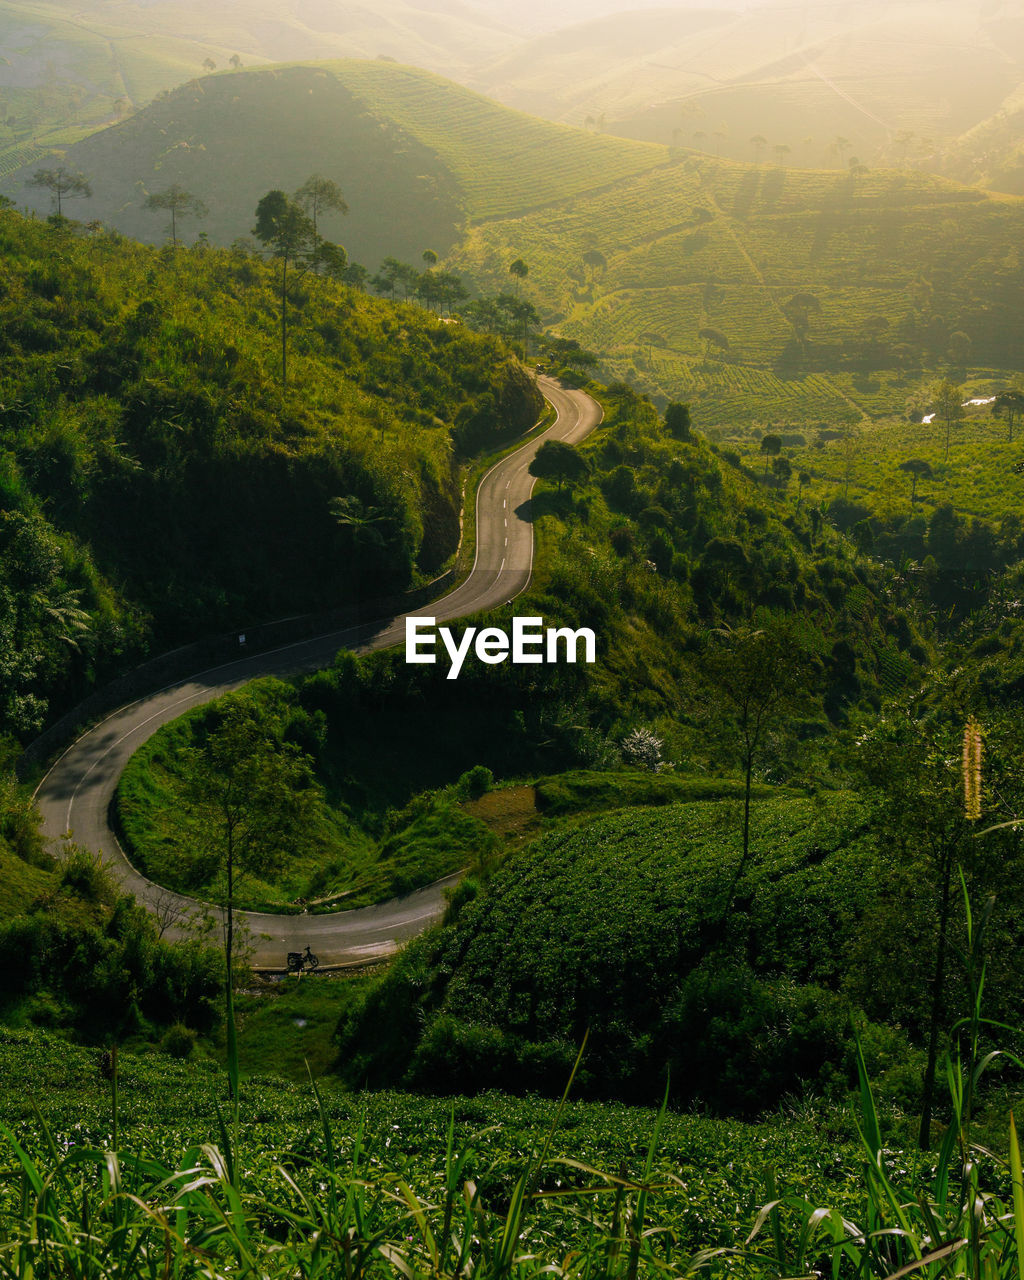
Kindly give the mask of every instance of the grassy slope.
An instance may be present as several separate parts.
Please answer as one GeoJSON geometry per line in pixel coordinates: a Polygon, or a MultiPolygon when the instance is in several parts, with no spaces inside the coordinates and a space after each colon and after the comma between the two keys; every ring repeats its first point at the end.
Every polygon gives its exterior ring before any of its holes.
{"type": "Polygon", "coordinates": [[[463,192],[467,214],[474,220],[491,219],[572,197],[661,165],[668,156],[663,147],[589,135],[510,110],[439,77],[427,75],[417,70],[367,62],[339,64],[337,73],[342,81],[382,116],[393,121],[432,150],[451,171],[463,192]]]}
{"type": "Polygon", "coordinates": [[[28,864],[0,843],[0,919],[24,912],[37,899],[53,887],[55,878],[51,872],[28,864]]]}
{"type": "Polygon", "coordinates": [[[699,400],[701,424],[855,422],[901,412],[907,396],[948,362],[950,334],[964,330],[970,338],[969,367],[978,376],[1024,366],[1018,325],[1024,278],[1010,251],[1024,224],[1022,206],[917,173],[877,169],[861,175],[742,164],[677,153],[673,163],[661,147],[566,129],[508,110],[436,76],[383,61],[346,62],[221,74],[193,82],[128,122],[78,144],[68,159],[93,177],[97,195],[75,209],[109,219],[134,234],[160,239],[163,220],[140,209],[145,192],[178,180],[211,206],[203,228],[216,241],[248,233],[255,201],[270,185],[294,189],[314,170],[340,178],[352,211],[326,228],[372,268],[385,252],[414,261],[431,246],[488,291],[508,287],[507,263],[522,255],[531,269],[525,290],[549,322],[603,354],[609,374],[630,379],[657,397],[699,400]],[[821,301],[802,347],[782,309],[788,297],[810,291],[821,301]],[[706,358],[700,329],[718,329],[731,344],[726,358],[706,358]],[[607,269],[589,270],[581,260],[590,249],[605,255],[607,269]]]}
{"type": "MultiPolygon", "coordinates": [[[[792,463],[794,475],[805,472],[811,479],[803,491],[804,502],[829,502],[843,495],[886,519],[911,514],[911,476],[899,470],[899,463],[909,458],[926,460],[933,469],[933,478],[917,483],[914,514],[928,517],[934,508],[947,503],[963,514],[983,517],[994,524],[1024,506],[1024,476],[1014,469],[1021,461],[1022,447],[1017,436],[1011,445],[1005,422],[992,418],[987,405],[968,409],[963,423],[952,432],[949,459],[944,461],[945,430],[941,423],[926,424],[891,418],[862,423],[848,441],[819,440],[815,431],[798,434],[795,443],[783,451],[792,463]]],[[[755,472],[763,472],[764,456],[760,451],[760,432],[741,424],[724,430],[723,442],[734,448],[755,472]]],[[[1000,382],[990,379],[966,390],[965,394],[994,394],[1000,382]]],[[[797,487],[791,484],[791,495],[796,502],[797,487]]]]}
{"type": "Polygon", "coordinates": [[[1024,355],[1012,318],[1020,304],[1024,277],[1007,255],[1024,224],[1024,208],[1016,201],[986,197],[934,178],[878,171],[853,179],[832,172],[787,170],[735,164],[690,156],[672,166],[625,180],[608,192],[577,196],[562,205],[473,229],[453,262],[493,289],[511,252],[520,252],[531,266],[530,291],[560,331],[605,355],[606,368],[659,396],[695,400],[701,425],[848,421],[898,412],[922,376],[945,366],[948,334],[962,328],[972,337],[971,367],[1020,368],[1024,355]],[[782,308],[793,293],[812,292],[822,305],[813,317],[804,353],[782,308]],[[726,358],[705,358],[702,327],[719,330],[730,343],[726,358]],[[606,257],[607,270],[586,271],[581,255],[594,248],[606,257]]]}
{"type": "MultiPolygon", "coordinates": [[[[373,267],[387,254],[417,259],[428,244],[443,252],[454,242],[462,215],[460,194],[452,177],[436,157],[396,124],[381,121],[327,69],[291,67],[273,71],[226,72],[192,81],[121,124],[84,140],[69,150],[66,163],[90,176],[95,196],[71,210],[81,218],[97,218],[138,239],[165,242],[167,216],[143,210],[146,194],[178,183],[202,199],[210,210],[204,221],[182,224],[183,235],[192,240],[202,229],[214,243],[228,244],[250,234],[256,203],[269,188],[296,189],[315,171],[340,181],[350,207],[350,217],[324,216],[323,233],[346,244],[352,257],[373,267]]],[[[7,191],[45,213],[48,196],[19,186],[29,171],[7,181],[7,191]]]]}
{"type": "Polygon", "coordinates": [[[88,0],[73,11],[45,0],[5,0],[0,6],[0,87],[7,109],[0,120],[0,176],[17,164],[30,164],[44,147],[68,145],[82,135],[117,119],[121,111],[137,109],[201,72],[207,58],[222,68],[238,55],[246,66],[297,58],[387,57],[454,74],[507,48],[510,33],[467,9],[420,6],[416,0],[382,0],[370,7],[344,3],[326,8],[306,4],[292,13],[267,0],[228,0],[214,10],[189,0],[172,0],[159,6],[114,0],[88,0]]]}
{"type": "MultiPolygon", "coordinates": [[[[495,217],[593,188],[663,163],[667,154],[661,147],[590,136],[513,112],[427,72],[388,63],[348,61],[219,74],[193,80],[129,120],[82,141],[69,151],[66,163],[92,177],[95,198],[76,207],[79,217],[96,217],[139,239],[163,240],[163,218],[142,210],[145,194],[177,182],[204,199],[210,211],[201,227],[214,242],[228,243],[249,233],[255,203],[269,187],[293,190],[315,171],[338,179],[351,210],[346,219],[328,215],[324,231],[344,242],[352,257],[374,268],[385,253],[417,261],[426,247],[445,253],[457,239],[464,217],[495,217]]],[[[18,187],[31,170],[7,179],[6,191],[45,212],[49,197],[18,187]]]]}
{"type": "Polygon", "coordinates": [[[384,302],[309,275],[291,294],[290,369],[293,388],[282,401],[280,382],[279,272],[242,254],[154,250],[114,235],[82,236],[8,213],[0,215],[0,236],[7,272],[0,309],[3,445],[0,449],[0,577],[15,593],[8,641],[25,659],[0,670],[4,731],[28,735],[46,715],[46,697],[65,707],[118,666],[137,663],[145,634],[163,644],[193,640],[218,629],[391,593],[408,585],[413,559],[427,579],[436,575],[459,541],[459,487],[452,440],[458,425],[493,393],[481,434],[505,418],[512,435],[531,423],[542,400],[526,376],[491,340],[439,322],[430,312],[384,302]],[[356,501],[388,525],[372,540],[338,523],[328,505],[335,495],[356,501]],[[73,647],[58,635],[72,606],[90,614],[73,647]]]}

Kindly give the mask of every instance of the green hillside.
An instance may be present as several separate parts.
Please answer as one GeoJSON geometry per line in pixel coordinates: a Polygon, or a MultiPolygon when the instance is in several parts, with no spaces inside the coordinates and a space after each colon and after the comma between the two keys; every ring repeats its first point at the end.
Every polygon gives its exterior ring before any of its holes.
{"type": "Polygon", "coordinates": [[[845,169],[851,156],[869,165],[903,163],[939,167],[947,142],[990,117],[1020,81],[1024,62],[1024,42],[1019,13],[1012,6],[987,4],[980,0],[868,0],[855,6],[799,5],[770,1],[753,5],[598,13],[553,35],[546,31],[487,67],[485,91],[503,102],[579,126],[585,122],[618,135],[683,146],[740,161],[763,158],[780,146],[791,164],[845,169]]]}
{"type": "MultiPolygon", "coordinates": [[[[630,380],[658,400],[699,400],[705,428],[831,427],[902,415],[935,376],[955,367],[958,379],[998,390],[1024,362],[1016,317],[1024,300],[1024,277],[1014,249],[1024,218],[1021,204],[913,171],[855,167],[848,172],[741,163],[560,127],[514,112],[428,73],[377,60],[219,73],[191,82],[139,114],[70,148],[65,162],[91,178],[95,197],[68,206],[74,213],[159,242],[166,234],[164,218],[142,209],[147,194],[177,183],[207,203],[209,216],[187,226],[186,235],[228,244],[249,234],[255,202],[271,186],[295,191],[314,171],[333,177],[344,189],[351,213],[328,216],[324,228],[372,271],[386,254],[416,263],[429,247],[486,293],[509,289],[508,263],[522,256],[530,269],[524,292],[546,323],[601,355],[606,376],[630,380]]],[[[49,196],[21,185],[30,169],[8,180],[7,190],[45,212],[49,196]]]]}
{"type": "Polygon", "coordinates": [[[289,12],[265,0],[228,0],[214,11],[191,0],[174,0],[158,5],[110,0],[88,0],[73,11],[47,0],[5,0],[0,6],[0,93],[6,108],[0,115],[0,176],[19,164],[30,163],[49,146],[62,147],[138,108],[214,65],[222,68],[239,61],[248,66],[287,60],[338,57],[391,58],[456,75],[507,48],[512,33],[479,14],[444,0],[422,5],[415,0],[381,0],[371,8],[343,1],[325,8],[311,3],[289,12]]]}
{"type": "Polygon", "coordinates": [[[0,308],[0,631],[4,654],[0,675],[3,732],[25,738],[94,685],[158,648],[250,622],[385,596],[437,575],[459,540],[459,450],[469,434],[483,447],[531,427],[543,402],[522,368],[496,341],[441,322],[426,310],[384,303],[311,274],[293,286],[289,298],[291,387],[281,390],[280,272],[243,251],[151,249],[112,233],[89,235],[0,211],[0,248],[6,265],[0,308]],[[330,505],[335,498],[347,504],[340,520],[330,505]]]}
{"type": "Polygon", "coordinates": [[[636,146],[618,139],[589,135],[498,106],[491,100],[414,69],[352,62],[337,67],[338,77],[375,112],[397,124],[433,151],[452,173],[464,198],[466,214],[474,221],[493,219],[570,198],[664,164],[667,158],[664,148],[654,145],[636,146]]]}
{"type": "MultiPolygon", "coordinates": [[[[189,229],[193,237],[201,231],[214,243],[227,244],[249,235],[256,201],[269,188],[297,189],[314,171],[335,178],[343,189],[351,213],[324,223],[329,235],[345,244],[351,257],[373,269],[388,254],[418,261],[424,248],[446,253],[460,237],[465,220],[516,212],[599,187],[665,162],[666,152],[659,147],[598,138],[512,112],[429,73],[384,62],[346,62],[222,73],[193,80],[136,115],[69,148],[63,163],[91,178],[93,199],[79,201],[72,211],[84,221],[95,218],[138,239],[161,242],[167,237],[163,218],[142,209],[147,193],[178,183],[207,203],[209,216],[189,229]]],[[[48,213],[49,195],[23,185],[39,163],[34,159],[30,167],[7,177],[3,188],[20,204],[48,213]]]]}
{"type": "Polygon", "coordinates": [[[604,368],[661,398],[697,401],[702,422],[710,427],[799,423],[829,425],[904,412],[906,400],[929,377],[960,359],[977,375],[1024,367],[1024,351],[1015,319],[1024,303],[1024,280],[1014,246],[1024,228],[1024,205],[922,175],[881,170],[852,174],[746,165],[683,154],[671,165],[548,209],[472,228],[451,262],[489,289],[499,288],[510,255],[521,254],[530,265],[529,292],[554,328],[602,355],[604,368]],[[952,335],[967,335],[961,351],[952,335]]]}

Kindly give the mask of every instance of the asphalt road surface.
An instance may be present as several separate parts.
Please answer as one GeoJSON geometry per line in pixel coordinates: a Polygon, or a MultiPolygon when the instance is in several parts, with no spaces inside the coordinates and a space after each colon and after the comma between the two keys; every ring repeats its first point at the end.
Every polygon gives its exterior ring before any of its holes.
{"type": "MultiPolygon", "coordinates": [[[[77,740],[52,767],[35,792],[48,839],[58,841],[68,833],[75,842],[101,854],[128,891],[157,915],[170,937],[184,932],[193,916],[210,908],[154,884],[132,868],[108,823],[108,812],[120,777],[131,755],[161,726],[186,712],[260,676],[283,676],[328,665],[341,647],[362,653],[405,642],[405,614],[327,634],[207,670],[121,708],[77,740]]],[[[541,442],[549,438],[578,443],[601,422],[601,408],[591,397],[541,377],[539,387],[558,415],[548,430],[495,465],[479,483],[476,508],[476,556],[472,571],[449,595],[417,611],[418,616],[434,616],[439,623],[500,606],[525,590],[531,578],[534,545],[528,505],[534,482],[527,469],[541,442]]],[[[249,930],[255,967],[283,970],[287,952],[311,947],[323,966],[368,964],[394,953],[402,943],[422,931],[443,914],[445,890],[459,879],[455,876],[380,905],[323,915],[283,915],[236,911],[236,920],[249,930]]]]}

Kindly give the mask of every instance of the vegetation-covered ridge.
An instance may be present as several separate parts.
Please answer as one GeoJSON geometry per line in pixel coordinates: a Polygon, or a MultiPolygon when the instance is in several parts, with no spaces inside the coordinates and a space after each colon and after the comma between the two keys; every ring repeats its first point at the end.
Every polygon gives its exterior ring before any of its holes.
{"type": "Polygon", "coordinates": [[[212,1074],[107,1054],[90,1062],[40,1035],[3,1035],[0,1054],[12,1077],[28,1073],[51,1088],[26,1121],[22,1095],[2,1136],[16,1173],[0,1195],[0,1223],[22,1276],[89,1276],[100,1253],[127,1280],[154,1274],[219,1279],[244,1269],[323,1280],[349,1268],[360,1276],[472,1274],[497,1280],[548,1274],[611,1278],[716,1276],[739,1280],[778,1274],[894,1275],[905,1269],[939,1280],[952,1256],[969,1269],[956,1272],[1012,1280],[1024,1251],[1020,1143],[1011,1117],[1007,1159],[978,1144],[969,1083],[978,1054],[951,1065],[956,1126],[935,1161],[915,1159],[896,1145],[873,1100],[861,1056],[858,1143],[849,1143],[850,1118],[835,1108],[752,1126],[629,1108],[514,1100],[493,1094],[441,1103],[385,1094],[339,1097],[325,1086],[304,1097],[274,1080],[250,1080],[226,1124],[212,1074]],[[819,1150],[823,1129],[831,1143],[826,1157],[819,1150]],[[969,1159],[970,1179],[957,1176],[969,1159]]]}
{"type": "Polygon", "coordinates": [[[0,428],[0,703],[6,732],[27,736],[96,681],[144,655],[151,646],[297,610],[321,610],[390,593],[437,573],[459,541],[459,454],[532,426],[542,401],[530,377],[497,341],[442,322],[423,309],[380,303],[313,273],[289,275],[289,368],[294,390],[281,390],[280,268],[244,251],[149,249],[114,234],[34,222],[0,211],[0,244],[7,269],[0,291],[0,428]]]}
{"type": "MultiPolygon", "coordinates": [[[[461,236],[466,221],[508,215],[610,184],[667,161],[664,147],[599,137],[513,111],[428,72],[388,62],[346,61],[220,72],[182,85],[131,117],[68,148],[60,162],[89,176],[93,195],[75,208],[142,240],[161,240],[165,227],[146,206],[146,195],[175,183],[199,197],[207,207],[200,229],[214,242],[226,245],[249,234],[252,207],[268,187],[295,188],[313,171],[332,175],[343,185],[350,211],[343,224],[345,243],[352,257],[374,269],[385,254],[416,259],[426,247],[445,254],[461,236]]],[[[38,158],[0,183],[0,190],[42,212],[48,208],[46,194],[24,185],[40,164],[38,158]]]]}
{"type": "MultiPolygon", "coordinates": [[[[94,196],[75,207],[140,238],[160,238],[164,229],[145,202],[173,182],[207,204],[204,234],[225,245],[248,234],[251,208],[266,186],[294,189],[315,169],[342,182],[351,212],[330,230],[371,273],[388,254],[414,263],[428,249],[487,293],[509,286],[509,264],[526,263],[523,292],[547,324],[601,355],[606,376],[627,379],[657,400],[701,399],[707,428],[817,423],[828,428],[902,414],[936,376],[953,369],[997,391],[1024,363],[1015,325],[1022,285],[1015,249],[1022,217],[1019,200],[995,197],[919,171],[844,164],[840,171],[735,161],[551,124],[501,106],[430,73],[379,59],[226,71],[188,83],[133,117],[70,148],[63,162],[90,178],[94,196]]],[[[35,160],[4,188],[43,211],[47,194],[22,185],[39,163],[35,160]]]]}
{"type": "MultiPolygon", "coordinates": [[[[505,782],[575,768],[650,763],[621,746],[629,734],[655,731],[666,741],[666,753],[688,773],[771,769],[773,780],[803,776],[807,745],[851,714],[918,680],[930,650],[916,620],[913,600],[890,594],[888,572],[864,559],[813,510],[771,491],[720,459],[690,426],[686,409],[677,404],[662,423],[649,402],[622,386],[607,389],[605,423],[582,448],[544,446],[533,468],[551,479],[530,504],[539,531],[536,576],[528,593],[491,620],[509,625],[511,614],[543,616],[550,624],[592,627],[600,641],[595,665],[487,667],[471,658],[453,683],[444,668],[408,665],[401,650],[360,658],[342,652],[332,666],[291,686],[267,681],[163,730],[136,755],[120,785],[118,803],[123,832],[148,875],[180,891],[209,892],[216,877],[201,853],[203,817],[188,818],[189,761],[218,725],[218,706],[234,706],[280,750],[302,750],[325,801],[304,845],[264,876],[256,874],[240,901],[252,907],[308,901],[348,907],[427,882],[462,866],[483,864],[500,852],[485,826],[457,808],[476,766],[505,782]],[[727,689],[734,643],[752,681],[762,678],[793,721],[771,717],[771,767],[767,738],[746,755],[739,745],[727,689]],[[765,618],[774,639],[764,655],[743,648],[765,618]],[[542,460],[565,458],[572,487],[542,460]],[[460,726],[439,746],[437,724],[460,726]]],[[[566,813],[591,807],[583,789],[571,790],[566,813]]],[[[556,778],[539,801],[553,815],[556,778]]]]}
{"type": "MultiPolygon", "coordinates": [[[[234,1171],[193,1200],[173,1229],[202,1248],[204,1218],[230,1183],[241,1198],[232,1222],[245,1228],[252,1256],[272,1276],[282,1263],[312,1265],[311,1276],[336,1274],[344,1256],[340,1242],[348,1236],[364,1276],[390,1274],[397,1249],[421,1266],[422,1226],[450,1256],[439,1274],[457,1274],[466,1194],[473,1198],[475,1225],[465,1238],[484,1274],[507,1274],[495,1256],[518,1180],[527,1168],[535,1178],[516,1253],[540,1255],[515,1264],[512,1274],[533,1274],[541,1260],[580,1250],[583,1258],[612,1227],[615,1175],[652,1183],[651,1220],[667,1231],[664,1264],[680,1263],[702,1249],[734,1247],[752,1225],[765,1194],[765,1162],[781,1168],[780,1189],[812,1198],[828,1195],[850,1211],[856,1202],[857,1159],[851,1125],[838,1111],[829,1117],[836,1143],[826,1160],[819,1155],[814,1121],[773,1118],[751,1126],[671,1113],[660,1122],[653,1110],[570,1101],[564,1108],[537,1098],[523,1100],[494,1093],[446,1101],[391,1093],[345,1094],[325,1079],[318,1093],[259,1074],[242,1084],[239,1125],[218,1144],[234,1171]],[[289,1178],[321,1218],[323,1241],[316,1249],[297,1220],[284,1232],[267,1229],[289,1178]],[[354,1193],[355,1233],[347,1233],[339,1212],[354,1193]],[[612,1181],[594,1195],[591,1169],[609,1170],[612,1181]],[[442,1231],[444,1199],[453,1199],[448,1231],[442,1231]],[[417,1217],[409,1196],[421,1197],[426,1216],[417,1217]],[[583,1216],[566,1198],[578,1190],[583,1216]],[[258,1206],[261,1228],[249,1219],[258,1206]]],[[[41,1165],[48,1159],[47,1138],[20,1082],[30,1075],[46,1087],[37,1104],[51,1133],[74,1150],[118,1148],[122,1177],[145,1197],[145,1169],[173,1169],[205,1160],[199,1146],[216,1141],[222,1081],[213,1063],[175,1063],[162,1056],[119,1055],[117,1142],[112,1127],[110,1083],[97,1068],[97,1056],[42,1032],[0,1031],[0,1057],[9,1086],[0,1091],[0,1117],[27,1156],[41,1165]]],[[[230,1242],[210,1237],[202,1251],[204,1274],[220,1276],[230,1257],[230,1242]]],[[[20,1209],[13,1187],[0,1200],[4,1233],[16,1232],[20,1209]]],[[[90,1185],[87,1161],[56,1186],[77,1191],[90,1185]]],[[[185,1248],[174,1276],[190,1276],[193,1250],[185,1248]]],[[[149,1257],[144,1231],[135,1237],[149,1257]]],[[[59,1213],[57,1195],[47,1203],[59,1213]]],[[[138,1275],[129,1263],[121,1274],[138,1275]]]]}

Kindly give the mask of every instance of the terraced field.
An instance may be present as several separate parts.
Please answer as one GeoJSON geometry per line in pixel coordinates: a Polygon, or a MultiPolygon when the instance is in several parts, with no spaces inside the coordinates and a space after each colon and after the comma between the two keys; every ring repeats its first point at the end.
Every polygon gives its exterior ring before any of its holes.
{"type": "Polygon", "coordinates": [[[500,217],[593,190],[595,186],[616,182],[667,162],[667,151],[661,146],[587,134],[504,108],[447,80],[415,69],[371,62],[349,61],[330,65],[333,72],[377,114],[395,123],[436,153],[453,174],[464,192],[467,211],[475,220],[500,217]]]}
{"type": "Polygon", "coordinates": [[[522,255],[531,267],[527,290],[553,328],[601,354],[607,375],[634,379],[657,400],[692,398],[702,425],[839,423],[902,416],[909,391],[951,369],[959,379],[982,370],[1005,382],[1024,364],[1024,344],[1015,318],[1024,302],[1024,277],[1016,247],[1024,226],[1024,205],[1013,199],[987,196],[934,177],[888,171],[846,173],[761,167],[677,154],[673,163],[550,207],[473,227],[451,261],[487,289],[504,287],[509,256],[522,255]],[[708,346],[700,332],[711,328],[728,344],[708,346]]]}

